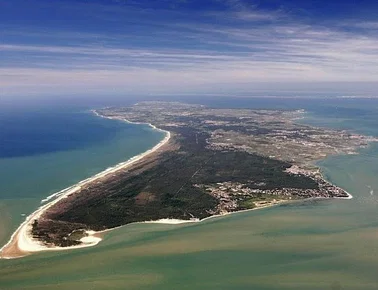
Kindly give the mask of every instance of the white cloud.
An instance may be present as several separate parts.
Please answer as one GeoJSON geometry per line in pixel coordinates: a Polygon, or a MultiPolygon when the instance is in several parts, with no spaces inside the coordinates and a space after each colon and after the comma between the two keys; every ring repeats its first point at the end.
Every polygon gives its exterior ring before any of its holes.
{"type": "MultiPolygon", "coordinates": [[[[268,14],[241,7],[239,1],[228,2],[236,9],[226,14],[246,22],[245,26],[220,23],[215,25],[179,23],[173,24],[158,37],[157,42],[164,37],[170,41],[164,46],[150,41],[148,46],[128,45],[127,39],[128,35],[104,35],[104,39],[113,40],[102,44],[95,44],[74,46],[17,44],[7,43],[0,44],[0,52],[7,54],[6,58],[0,60],[0,87],[4,94],[33,91],[70,90],[75,91],[116,89],[143,92],[174,92],[191,91],[224,87],[234,87],[241,86],[253,89],[258,83],[282,83],[287,82],[295,84],[310,82],[378,82],[378,35],[370,33],[360,34],[339,30],[337,26],[317,27],[287,19],[283,20],[275,14],[268,14]],[[260,20],[269,21],[263,24],[252,24],[260,20]],[[185,44],[174,45],[177,40],[185,44]],[[120,42],[114,44],[115,39],[120,42]]],[[[377,24],[361,22],[352,25],[372,29],[377,24]]],[[[212,17],[220,17],[219,13],[212,17]]],[[[79,36],[75,33],[75,41],[79,36]]]]}
{"type": "Polygon", "coordinates": [[[378,22],[368,21],[370,22],[361,22],[348,24],[355,27],[367,29],[371,29],[378,30],[378,22]]]}

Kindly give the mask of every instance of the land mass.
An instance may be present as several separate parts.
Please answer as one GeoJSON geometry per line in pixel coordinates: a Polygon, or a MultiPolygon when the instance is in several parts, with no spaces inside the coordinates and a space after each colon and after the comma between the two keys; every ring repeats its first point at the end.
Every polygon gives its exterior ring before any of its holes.
{"type": "Polygon", "coordinates": [[[106,230],[131,223],[167,219],[195,221],[216,215],[274,205],[290,201],[311,198],[350,198],[351,196],[344,190],[327,182],[313,162],[332,154],[354,154],[358,148],[366,146],[376,139],[343,131],[323,129],[299,124],[295,121],[303,116],[303,111],[233,109],[215,109],[197,105],[167,102],[143,102],[127,108],[106,108],[94,111],[98,116],[139,123],[149,123],[167,132],[167,138],[157,149],[125,166],[120,167],[89,182],[83,183],[69,194],[47,206],[38,214],[30,218],[27,230],[32,239],[47,248],[79,246],[84,244],[89,232],[106,230]]]}

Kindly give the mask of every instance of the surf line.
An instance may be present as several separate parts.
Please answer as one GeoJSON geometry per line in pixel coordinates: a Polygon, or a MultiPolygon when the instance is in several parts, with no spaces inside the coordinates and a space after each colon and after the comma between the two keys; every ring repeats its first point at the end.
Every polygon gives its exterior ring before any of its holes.
{"type": "Polygon", "coordinates": [[[43,244],[39,241],[33,238],[30,233],[34,220],[38,219],[48,209],[63,199],[79,191],[82,187],[108,175],[129,167],[135,163],[141,160],[159,149],[164,145],[168,143],[171,138],[171,132],[159,128],[149,123],[136,123],[125,119],[102,116],[94,110],[91,111],[98,116],[104,118],[121,120],[129,123],[142,124],[146,124],[155,130],[165,133],[165,137],[157,145],[146,151],[127,160],[105,170],[89,178],[85,179],[74,185],[53,194],[42,200],[41,203],[48,202],[26,217],[25,221],[20,225],[12,235],[9,241],[4,246],[0,248],[0,258],[5,258],[5,259],[21,257],[29,253],[33,252],[57,250],[62,250],[87,247],[97,245],[101,240],[101,238],[97,237],[95,231],[86,231],[87,236],[82,239],[83,244],[70,247],[50,247],[43,244]]]}

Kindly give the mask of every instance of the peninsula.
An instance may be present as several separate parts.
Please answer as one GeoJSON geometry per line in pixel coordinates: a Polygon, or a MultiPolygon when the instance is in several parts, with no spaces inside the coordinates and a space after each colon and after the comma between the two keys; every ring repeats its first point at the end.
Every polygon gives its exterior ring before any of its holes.
{"type": "Polygon", "coordinates": [[[214,109],[198,105],[169,102],[143,102],[127,108],[106,108],[94,111],[98,116],[138,123],[147,123],[166,132],[166,136],[162,142],[147,152],[115,167],[99,174],[74,186],[29,216],[12,237],[11,241],[1,250],[2,257],[18,257],[34,251],[64,249],[68,247],[82,247],[96,244],[101,240],[96,233],[128,224],[138,222],[179,220],[188,222],[201,220],[212,216],[265,207],[296,200],[311,198],[352,198],[346,191],[326,181],[313,162],[333,154],[355,154],[357,149],[368,145],[374,138],[342,131],[317,128],[296,123],[296,119],[303,117],[304,111],[233,109],[214,109]]]}

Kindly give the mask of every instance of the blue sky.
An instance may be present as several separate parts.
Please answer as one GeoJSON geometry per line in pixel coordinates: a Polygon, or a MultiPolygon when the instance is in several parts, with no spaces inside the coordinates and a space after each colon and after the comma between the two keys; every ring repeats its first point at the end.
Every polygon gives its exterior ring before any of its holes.
{"type": "Polygon", "coordinates": [[[0,0],[0,97],[34,95],[77,94],[184,94],[199,93],[230,94],[235,93],[261,95],[268,93],[278,95],[283,91],[295,95],[317,93],[326,95],[331,92],[341,95],[378,95],[378,1],[356,0],[333,1],[317,0],[156,0],[146,1],[134,0],[0,0]]]}

